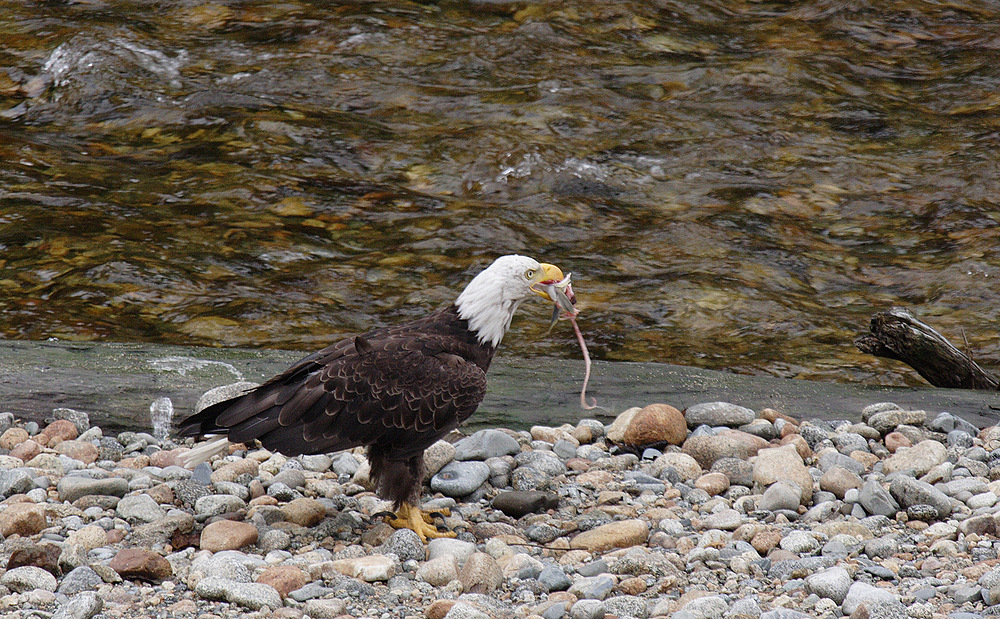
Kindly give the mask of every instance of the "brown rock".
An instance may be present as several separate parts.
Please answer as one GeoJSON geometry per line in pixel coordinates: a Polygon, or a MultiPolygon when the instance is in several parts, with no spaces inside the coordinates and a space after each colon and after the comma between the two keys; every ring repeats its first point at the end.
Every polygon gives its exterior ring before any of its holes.
{"type": "Polygon", "coordinates": [[[9,455],[13,457],[18,458],[25,462],[29,461],[40,453],[42,448],[35,440],[27,439],[17,445],[11,450],[9,455]]]}
{"type": "Polygon", "coordinates": [[[308,527],[314,526],[323,520],[326,516],[326,509],[324,505],[315,499],[305,497],[294,499],[286,505],[280,508],[287,521],[301,526],[308,527]]]}
{"type": "Polygon", "coordinates": [[[57,444],[54,449],[58,453],[66,455],[69,457],[82,462],[86,464],[90,464],[96,461],[98,456],[98,448],[92,443],[87,441],[71,440],[66,440],[57,444]]]}
{"type": "Polygon", "coordinates": [[[601,489],[609,483],[614,480],[614,476],[611,472],[602,470],[590,470],[577,476],[576,480],[578,484],[597,489],[601,489]]]}
{"type": "Polygon", "coordinates": [[[171,450],[162,450],[150,454],[150,465],[162,468],[169,466],[182,466],[180,459],[180,453],[188,451],[182,448],[171,450]]]}
{"type": "Polygon", "coordinates": [[[812,455],[812,451],[807,442],[799,433],[793,433],[783,437],[780,442],[781,446],[792,444],[794,446],[799,455],[803,460],[810,457],[812,455]]]}
{"type": "Polygon", "coordinates": [[[145,468],[150,465],[150,458],[146,455],[141,455],[133,457],[124,458],[117,463],[117,466],[124,468],[137,469],[145,468]]]}
{"type": "Polygon", "coordinates": [[[759,417],[773,423],[780,419],[796,427],[799,425],[799,421],[789,416],[769,408],[765,408],[758,413],[759,417]]]}
{"type": "Polygon", "coordinates": [[[725,436],[736,440],[742,443],[746,446],[748,455],[753,456],[757,454],[759,450],[769,447],[770,443],[766,440],[758,436],[743,431],[729,428],[719,431],[718,435],[725,436]]]}
{"type": "Polygon", "coordinates": [[[632,407],[619,414],[608,428],[606,435],[608,441],[614,443],[621,443],[624,438],[624,433],[634,417],[642,408],[636,407],[632,407]]]}
{"type": "MultiPolygon", "coordinates": [[[[267,495],[262,483],[259,479],[253,479],[248,486],[251,498],[251,502],[257,499],[265,497],[272,498],[267,495]]],[[[277,504],[277,500],[272,504],[277,504]]]]}
{"type": "Polygon", "coordinates": [[[752,538],[750,543],[761,556],[766,556],[773,548],[777,547],[781,540],[782,534],[780,530],[766,529],[756,533],[752,538]]]}
{"type": "Polygon", "coordinates": [[[813,489],[813,479],[798,452],[793,445],[787,445],[780,447],[761,450],[754,460],[753,481],[764,489],[779,480],[786,480],[794,483],[799,486],[802,492],[802,501],[804,505],[811,500],[813,489]]]}
{"type": "Polygon", "coordinates": [[[649,534],[649,526],[644,520],[632,519],[606,524],[583,532],[574,537],[570,543],[571,548],[587,550],[591,552],[603,552],[615,548],[628,548],[645,542],[649,534]]]}
{"type": "Polygon", "coordinates": [[[703,470],[696,459],[685,453],[672,453],[668,452],[660,456],[653,462],[651,475],[659,477],[666,467],[672,467],[683,479],[692,481],[697,479],[703,474],[703,470]]]}
{"type": "Polygon", "coordinates": [[[687,425],[682,413],[674,407],[666,404],[651,404],[638,411],[625,429],[623,437],[623,444],[636,447],[666,443],[676,445],[682,445],[687,437],[687,425]]]}
{"type": "Polygon", "coordinates": [[[703,469],[709,469],[715,461],[724,457],[734,457],[740,459],[745,459],[749,457],[750,451],[743,442],[731,437],[719,434],[711,436],[691,436],[683,444],[682,451],[696,460],[703,469]]]}
{"type": "Polygon", "coordinates": [[[19,535],[23,537],[29,537],[38,533],[47,526],[47,521],[44,506],[25,502],[7,505],[0,514],[0,536],[6,538],[12,535],[19,535]]]}
{"type": "Polygon", "coordinates": [[[75,425],[71,422],[67,420],[56,420],[47,426],[38,436],[37,441],[42,445],[52,447],[64,441],[76,439],[79,434],[75,425]]]}
{"type": "Polygon", "coordinates": [[[200,548],[214,552],[225,550],[236,550],[256,542],[258,538],[258,529],[253,525],[248,523],[225,520],[219,520],[209,524],[203,529],[200,540],[200,548]]]}
{"type": "Polygon", "coordinates": [[[382,555],[367,555],[365,556],[335,560],[331,563],[334,569],[345,575],[368,582],[374,582],[387,581],[396,574],[395,559],[382,555]]]}
{"type": "Polygon", "coordinates": [[[120,551],[109,563],[109,567],[119,574],[123,579],[136,579],[150,581],[159,581],[169,578],[173,573],[170,563],[163,557],[152,551],[140,548],[127,548],[120,551]]]}
{"type": "Polygon", "coordinates": [[[457,600],[451,600],[439,599],[430,604],[424,612],[425,619],[443,619],[451,609],[457,602],[457,600]]]}
{"type": "Polygon", "coordinates": [[[896,453],[897,450],[904,447],[911,447],[912,443],[906,436],[899,432],[894,431],[886,435],[884,439],[884,443],[887,449],[891,453],[896,453]]]}
{"type": "Polygon", "coordinates": [[[700,476],[695,482],[695,487],[704,490],[711,496],[721,495],[729,489],[730,485],[730,480],[724,473],[714,472],[700,476]]]}
{"type": "Polygon", "coordinates": [[[821,490],[831,492],[839,499],[843,500],[846,491],[853,488],[860,488],[863,482],[859,476],[848,470],[838,466],[833,466],[819,479],[819,486],[821,490]]]}
{"type": "Polygon", "coordinates": [[[582,445],[591,443],[593,440],[593,432],[589,426],[577,426],[569,433],[582,445]]]}
{"type": "Polygon", "coordinates": [[[213,483],[223,481],[234,481],[241,475],[248,474],[256,477],[259,465],[257,461],[249,459],[244,459],[239,461],[227,464],[212,473],[210,478],[213,483]]]}
{"type": "Polygon", "coordinates": [[[158,504],[165,505],[169,505],[174,503],[175,496],[173,491],[167,483],[161,483],[145,491],[145,493],[155,500],[158,504]]]}
{"type": "Polygon", "coordinates": [[[22,428],[14,427],[5,431],[0,437],[0,448],[8,449],[9,450],[30,439],[28,432],[22,428]]]}
{"type": "Polygon", "coordinates": [[[855,450],[847,455],[853,459],[861,463],[867,470],[879,462],[879,457],[869,452],[863,452],[859,450],[855,450]]]}
{"type": "Polygon", "coordinates": [[[497,588],[503,581],[503,573],[498,563],[492,556],[479,552],[475,552],[467,559],[459,574],[459,579],[463,585],[464,592],[471,593],[488,594],[497,588]]]}
{"type": "Polygon", "coordinates": [[[280,565],[267,568],[257,577],[256,582],[269,585],[276,589],[283,599],[291,592],[300,588],[310,581],[309,575],[299,567],[288,565],[280,565]]]}
{"type": "Polygon", "coordinates": [[[618,583],[617,589],[626,595],[630,595],[635,596],[640,595],[646,591],[648,586],[644,577],[633,577],[631,578],[627,578],[618,583]]]}
{"type": "Polygon", "coordinates": [[[71,532],[66,540],[67,544],[81,547],[88,551],[108,544],[108,533],[102,527],[95,525],[89,525],[80,529],[71,532]]]}
{"type": "Polygon", "coordinates": [[[32,544],[28,546],[15,549],[8,561],[6,569],[10,570],[24,566],[32,566],[41,568],[49,572],[58,578],[61,574],[58,564],[58,560],[62,551],[60,547],[50,543],[32,544]]]}
{"type": "Polygon", "coordinates": [[[117,544],[123,541],[125,536],[125,530],[119,528],[109,529],[106,533],[107,537],[107,544],[112,545],[117,544]]]}

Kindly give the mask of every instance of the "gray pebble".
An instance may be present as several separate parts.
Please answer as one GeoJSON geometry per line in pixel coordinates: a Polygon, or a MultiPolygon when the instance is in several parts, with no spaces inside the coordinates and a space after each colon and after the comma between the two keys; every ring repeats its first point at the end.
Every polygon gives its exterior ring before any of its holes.
{"type": "Polygon", "coordinates": [[[854,613],[862,603],[869,604],[876,602],[885,602],[898,604],[899,600],[898,596],[890,591],[876,587],[866,583],[858,581],[851,584],[847,594],[842,604],[842,609],[845,615],[850,615],[854,613]]]}
{"type": "Polygon", "coordinates": [[[467,496],[476,490],[489,478],[490,470],[486,464],[480,461],[469,461],[465,462],[453,461],[440,470],[431,480],[430,486],[432,490],[443,493],[447,496],[455,498],[467,496]]]}
{"type": "Polygon", "coordinates": [[[645,600],[637,596],[625,595],[620,595],[607,598],[604,600],[605,612],[621,617],[632,617],[636,619],[646,619],[648,614],[645,600]]]}
{"type": "Polygon", "coordinates": [[[876,514],[883,515],[887,517],[894,517],[900,508],[899,504],[883,486],[878,481],[870,480],[863,484],[859,492],[858,501],[868,514],[876,514]]]}
{"type": "Polygon", "coordinates": [[[525,534],[530,541],[543,544],[551,542],[564,534],[561,529],[545,523],[531,525],[525,530],[525,534]]]}
{"type": "Polygon", "coordinates": [[[57,582],[55,577],[47,571],[39,567],[33,566],[22,566],[6,571],[0,578],[0,584],[15,592],[23,592],[38,589],[53,592],[57,591],[57,582]]]}
{"type": "Polygon", "coordinates": [[[297,491],[282,482],[278,481],[271,484],[267,489],[267,494],[281,502],[289,502],[297,498],[301,498],[302,495],[297,491]]]}
{"type": "Polygon", "coordinates": [[[122,497],[128,492],[128,483],[125,479],[118,477],[99,479],[93,479],[81,476],[63,476],[57,484],[57,489],[60,501],[73,502],[84,496],[93,495],[106,495],[122,497]]]}
{"type": "Polygon", "coordinates": [[[283,606],[280,595],[274,588],[266,584],[238,582],[216,577],[206,577],[199,581],[195,589],[196,594],[204,599],[224,601],[254,610],[260,610],[264,608],[277,609],[283,606]]]}
{"type": "Polygon", "coordinates": [[[94,591],[84,591],[60,605],[57,611],[53,614],[51,619],[89,619],[101,611],[103,607],[103,602],[101,597],[94,591]]]}
{"type": "Polygon", "coordinates": [[[401,562],[413,559],[422,562],[425,558],[425,551],[424,544],[416,532],[409,529],[396,529],[382,545],[379,550],[381,554],[393,554],[397,556],[401,562]]]}
{"type": "Polygon", "coordinates": [[[69,596],[85,591],[93,591],[104,581],[90,566],[82,565],[73,569],[63,577],[62,581],[59,585],[57,591],[62,594],[69,596]]]}
{"type": "Polygon", "coordinates": [[[454,444],[455,450],[455,460],[465,461],[472,460],[485,460],[489,458],[520,453],[520,446],[517,440],[505,432],[494,429],[484,429],[476,432],[469,436],[462,439],[454,444]]]}
{"type": "Polygon", "coordinates": [[[796,510],[801,502],[801,489],[793,483],[780,480],[772,484],[765,490],[758,504],[758,508],[762,510],[772,511],[783,510],[796,510]]]}
{"type": "Polygon", "coordinates": [[[812,574],[806,577],[805,581],[807,590],[818,595],[823,598],[831,599],[838,604],[842,604],[853,581],[846,569],[838,565],[812,574]]]}
{"type": "Polygon", "coordinates": [[[567,589],[571,586],[572,582],[561,567],[553,565],[546,565],[538,575],[538,579],[547,591],[563,591],[567,589]]]}
{"type": "Polygon", "coordinates": [[[293,489],[302,487],[305,483],[305,476],[301,470],[291,469],[283,469],[271,479],[263,484],[266,489],[276,483],[283,483],[288,487],[293,489]]]}
{"type": "Polygon", "coordinates": [[[574,603],[570,610],[570,619],[604,619],[606,612],[603,602],[599,600],[589,599],[581,599],[574,603]]]}
{"type": "Polygon", "coordinates": [[[0,496],[5,497],[9,497],[15,494],[24,494],[35,488],[35,483],[30,471],[21,467],[12,469],[0,471],[0,496]]]}
{"type": "Polygon", "coordinates": [[[543,619],[562,619],[565,615],[567,610],[570,606],[569,601],[562,601],[551,605],[541,615],[543,619]]]}
{"type": "Polygon", "coordinates": [[[298,589],[290,593],[289,597],[298,602],[305,602],[310,599],[326,597],[332,595],[335,591],[334,589],[324,586],[321,581],[309,583],[298,589]]]}
{"type": "Polygon", "coordinates": [[[196,500],[195,505],[195,513],[202,516],[211,516],[225,513],[238,511],[247,507],[246,502],[236,496],[225,494],[227,495],[210,495],[202,497],[196,500]]]}
{"type": "Polygon", "coordinates": [[[591,599],[604,600],[613,589],[616,581],[609,575],[602,574],[596,576],[580,578],[570,586],[569,592],[575,595],[580,599],[591,599]]]}
{"type": "Polygon", "coordinates": [[[972,436],[978,435],[978,428],[974,425],[948,412],[941,412],[932,420],[926,424],[929,429],[937,432],[948,433],[954,430],[962,431],[972,436]]]}
{"type": "Polygon", "coordinates": [[[551,484],[551,477],[536,469],[528,467],[519,467],[513,471],[510,477],[511,486],[515,491],[524,492],[536,492],[548,489],[551,484]]]}
{"type": "Polygon", "coordinates": [[[359,468],[360,464],[353,454],[343,452],[333,457],[329,468],[340,476],[345,475],[349,477],[353,476],[359,468]]]}
{"type": "Polygon", "coordinates": [[[304,469],[309,471],[322,473],[330,469],[332,462],[332,460],[330,456],[323,454],[318,454],[314,455],[306,455],[298,456],[304,469]]]}
{"type": "Polygon", "coordinates": [[[812,554],[820,549],[820,544],[815,537],[803,531],[793,531],[782,538],[780,542],[780,547],[784,550],[797,554],[812,554]]]}
{"type": "Polygon", "coordinates": [[[150,523],[160,519],[166,516],[166,512],[148,494],[140,494],[123,497],[118,503],[116,509],[116,514],[121,518],[131,523],[150,523]]]}
{"type": "Polygon", "coordinates": [[[757,417],[753,410],[726,402],[711,402],[692,405],[683,412],[689,428],[696,428],[701,425],[739,427],[750,423],[757,417]]]}
{"type": "Polygon", "coordinates": [[[890,493],[902,507],[908,508],[915,505],[929,505],[935,508],[938,519],[943,519],[950,515],[952,508],[951,501],[944,493],[927,483],[904,475],[899,475],[894,478],[890,486],[890,493]]]}

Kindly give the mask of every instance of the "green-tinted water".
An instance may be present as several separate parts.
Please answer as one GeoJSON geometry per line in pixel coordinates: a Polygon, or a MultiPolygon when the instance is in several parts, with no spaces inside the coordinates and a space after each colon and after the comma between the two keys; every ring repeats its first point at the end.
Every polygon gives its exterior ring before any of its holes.
{"type": "MultiPolygon", "coordinates": [[[[665,362],[778,376],[918,384],[904,368],[859,354],[850,342],[874,311],[904,304],[958,342],[964,333],[983,366],[1000,366],[995,309],[1000,303],[998,148],[1000,144],[1000,8],[977,2],[742,2],[667,1],[496,3],[110,2],[0,4],[0,336],[313,349],[339,335],[397,321],[449,301],[475,272],[496,255],[516,250],[573,270],[585,329],[597,359],[665,362]]],[[[566,326],[542,340],[549,309],[537,303],[527,308],[507,340],[508,354],[579,357],[566,326]]]]}

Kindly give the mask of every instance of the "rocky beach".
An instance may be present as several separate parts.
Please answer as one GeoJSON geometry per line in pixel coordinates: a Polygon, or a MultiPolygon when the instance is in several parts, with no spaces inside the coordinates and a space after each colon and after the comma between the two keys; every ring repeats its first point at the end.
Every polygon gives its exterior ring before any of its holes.
{"type": "Polygon", "coordinates": [[[235,617],[394,619],[568,618],[573,619],[875,617],[974,619],[1000,613],[1000,427],[979,428],[945,411],[904,410],[890,403],[874,403],[845,421],[796,419],[795,411],[753,410],[727,402],[706,402],[680,410],[662,403],[625,410],[609,425],[596,420],[526,430],[488,429],[434,444],[428,451],[424,506],[458,536],[422,542],[413,531],[392,529],[376,515],[390,507],[370,490],[362,451],[290,458],[250,446],[189,471],[177,464],[190,445],[142,432],[105,433],[83,412],[61,407],[44,424],[0,414],[0,565],[0,616],[66,619],[157,617],[220,619],[235,617]]]}

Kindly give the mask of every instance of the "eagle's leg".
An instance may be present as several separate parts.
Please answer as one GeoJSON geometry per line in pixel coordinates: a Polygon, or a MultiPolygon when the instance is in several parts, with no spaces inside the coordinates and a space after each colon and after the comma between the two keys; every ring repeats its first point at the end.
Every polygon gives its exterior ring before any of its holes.
{"type": "Polygon", "coordinates": [[[405,528],[413,530],[425,543],[428,538],[455,537],[456,533],[448,531],[439,532],[434,524],[433,513],[424,513],[419,507],[424,469],[422,453],[405,459],[394,459],[387,456],[385,448],[376,444],[369,446],[367,455],[371,465],[372,479],[375,483],[378,495],[393,502],[397,512],[386,522],[396,528],[405,528]]]}
{"type": "Polygon", "coordinates": [[[396,513],[395,518],[388,520],[388,524],[398,529],[405,528],[412,530],[425,542],[430,538],[455,537],[456,533],[449,531],[440,531],[434,526],[431,515],[424,512],[418,507],[404,501],[396,513]]]}

